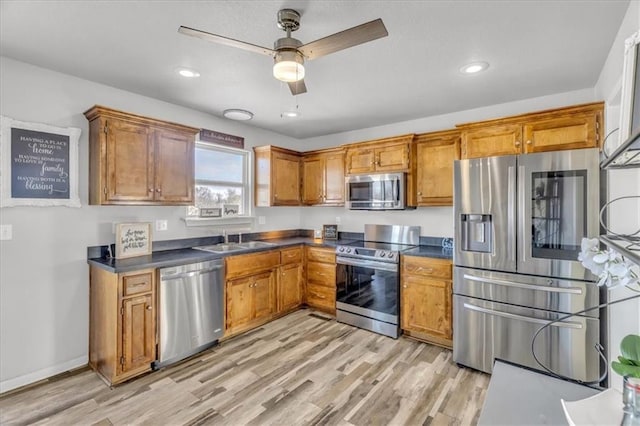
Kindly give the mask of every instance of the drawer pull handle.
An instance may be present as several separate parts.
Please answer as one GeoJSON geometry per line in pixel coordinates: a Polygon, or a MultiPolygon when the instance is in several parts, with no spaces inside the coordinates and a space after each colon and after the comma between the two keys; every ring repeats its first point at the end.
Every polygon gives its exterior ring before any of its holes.
{"type": "MultiPolygon", "coordinates": [[[[498,316],[511,319],[515,319],[533,323],[545,325],[549,324],[552,320],[547,320],[529,317],[495,310],[481,307],[467,303],[464,303],[463,306],[467,309],[491,315],[498,316]]],[[[583,325],[577,322],[566,321],[557,322],[549,325],[562,328],[568,328],[581,329],[583,325]]]]}
{"type": "Polygon", "coordinates": [[[416,273],[417,272],[423,271],[427,273],[432,273],[433,271],[433,269],[432,268],[428,268],[419,267],[416,269],[416,273]]]}
{"type": "Polygon", "coordinates": [[[566,293],[582,295],[583,293],[583,289],[576,287],[570,287],[564,288],[540,286],[540,285],[527,284],[491,278],[478,277],[468,274],[464,274],[463,276],[465,280],[491,284],[501,285],[509,287],[516,287],[531,290],[535,290],[554,293],[566,293]]]}

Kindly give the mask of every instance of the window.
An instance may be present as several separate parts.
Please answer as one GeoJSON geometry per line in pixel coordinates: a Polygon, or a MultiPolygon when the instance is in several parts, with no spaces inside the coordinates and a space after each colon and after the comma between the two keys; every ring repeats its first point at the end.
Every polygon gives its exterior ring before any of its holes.
{"type": "Polygon", "coordinates": [[[220,209],[221,217],[238,216],[250,216],[250,208],[249,151],[235,149],[209,143],[197,142],[195,150],[195,206],[189,206],[186,213],[190,217],[200,217],[200,210],[205,208],[220,209]]]}

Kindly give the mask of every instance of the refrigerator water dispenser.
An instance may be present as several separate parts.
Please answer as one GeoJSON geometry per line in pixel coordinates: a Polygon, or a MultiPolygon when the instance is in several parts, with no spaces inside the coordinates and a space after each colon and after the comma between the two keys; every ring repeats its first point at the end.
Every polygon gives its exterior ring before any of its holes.
{"type": "Polygon", "coordinates": [[[492,238],[492,215],[488,214],[461,214],[461,241],[462,245],[461,249],[464,251],[491,253],[493,249],[492,238]]]}

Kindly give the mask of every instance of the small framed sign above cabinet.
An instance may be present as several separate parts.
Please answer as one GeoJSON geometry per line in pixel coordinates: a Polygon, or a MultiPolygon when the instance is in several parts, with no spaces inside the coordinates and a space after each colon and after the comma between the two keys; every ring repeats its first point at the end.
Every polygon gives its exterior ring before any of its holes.
{"type": "Polygon", "coordinates": [[[115,243],[116,259],[126,258],[151,254],[152,250],[151,233],[151,223],[145,222],[137,223],[120,223],[116,224],[116,241],[115,243]]]}
{"type": "Polygon", "coordinates": [[[337,240],[338,236],[337,225],[333,224],[329,225],[323,225],[323,230],[322,234],[324,240],[337,240]]]}

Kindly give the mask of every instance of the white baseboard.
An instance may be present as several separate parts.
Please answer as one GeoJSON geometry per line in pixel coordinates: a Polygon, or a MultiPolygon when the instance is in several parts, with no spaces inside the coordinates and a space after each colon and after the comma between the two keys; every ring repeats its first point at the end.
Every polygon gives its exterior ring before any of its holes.
{"type": "Polygon", "coordinates": [[[73,369],[87,365],[88,361],[88,356],[83,356],[64,363],[42,369],[25,375],[2,381],[0,381],[0,394],[33,383],[73,369]]]}

